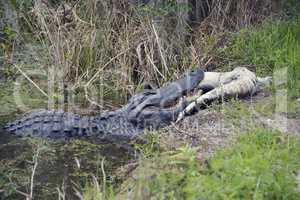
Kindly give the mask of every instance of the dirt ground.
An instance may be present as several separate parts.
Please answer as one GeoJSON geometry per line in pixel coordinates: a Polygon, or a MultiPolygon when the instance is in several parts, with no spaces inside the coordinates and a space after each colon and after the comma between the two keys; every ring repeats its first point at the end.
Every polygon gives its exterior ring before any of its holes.
{"type": "MultiPolygon", "coordinates": [[[[231,109],[230,107],[228,108],[230,102],[225,102],[222,106],[217,109],[213,108],[214,107],[202,110],[195,114],[187,117],[178,124],[174,124],[162,130],[162,144],[172,149],[187,145],[197,146],[201,152],[210,156],[217,148],[223,148],[230,144],[234,139],[236,135],[245,132],[250,128],[256,127],[257,128],[261,127],[263,128],[277,130],[285,134],[295,134],[300,136],[300,118],[290,117],[286,114],[282,114],[267,116],[265,116],[254,111],[248,116],[239,116],[235,119],[229,118],[224,112],[224,108],[231,109]]],[[[252,97],[241,100],[241,105],[247,107],[250,105],[254,106],[271,97],[269,92],[262,92],[252,97]]]]}

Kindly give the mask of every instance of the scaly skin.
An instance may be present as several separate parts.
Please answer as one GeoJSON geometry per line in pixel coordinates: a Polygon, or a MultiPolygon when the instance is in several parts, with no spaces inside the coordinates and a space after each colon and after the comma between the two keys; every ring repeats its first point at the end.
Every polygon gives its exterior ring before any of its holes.
{"type": "Polygon", "coordinates": [[[95,135],[103,139],[130,139],[143,132],[144,128],[159,128],[169,124],[176,119],[179,113],[187,106],[183,103],[167,109],[166,103],[174,102],[175,101],[186,93],[194,89],[204,77],[204,72],[199,69],[188,73],[185,77],[184,77],[160,89],[148,90],[132,97],[127,105],[120,109],[112,112],[105,113],[101,115],[92,117],[76,115],[76,114],[59,111],[49,111],[43,110],[34,112],[21,119],[9,124],[5,127],[7,131],[18,136],[25,136],[45,138],[56,139],[65,139],[77,137],[83,137],[95,135]]]}
{"type": "Polygon", "coordinates": [[[142,129],[134,125],[128,121],[123,112],[118,111],[104,114],[103,116],[90,117],[77,115],[72,113],[68,113],[60,111],[52,111],[42,110],[34,112],[23,118],[12,123],[8,124],[6,128],[9,132],[18,136],[25,136],[45,138],[58,139],[64,139],[78,137],[84,137],[89,136],[96,135],[105,139],[116,138],[122,137],[123,138],[129,138],[133,137],[142,132],[142,129]]]}

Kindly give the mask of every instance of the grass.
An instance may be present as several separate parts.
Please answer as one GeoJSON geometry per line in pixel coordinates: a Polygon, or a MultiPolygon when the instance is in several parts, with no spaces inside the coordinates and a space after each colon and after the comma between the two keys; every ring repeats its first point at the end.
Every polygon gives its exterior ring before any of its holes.
{"type": "Polygon", "coordinates": [[[288,20],[267,21],[263,24],[257,27],[253,27],[245,29],[233,34],[233,36],[230,43],[220,50],[221,54],[232,62],[233,61],[241,65],[253,66],[255,69],[257,74],[261,76],[273,75],[279,72],[279,75],[275,75],[273,91],[287,89],[288,91],[288,112],[299,112],[300,104],[297,100],[300,96],[300,60],[299,56],[300,52],[300,17],[295,17],[288,20]],[[288,70],[286,75],[282,74],[281,70],[285,68],[288,70]],[[282,83],[278,84],[280,81],[284,81],[282,83]]]}
{"type": "Polygon", "coordinates": [[[212,200],[225,199],[287,199],[291,200],[300,198],[300,193],[296,192],[295,172],[300,169],[299,160],[300,159],[299,138],[295,138],[291,136],[284,136],[276,132],[272,132],[262,129],[253,129],[253,130],[238,137],[235,143],[232,147],[223,150],[219,150],[212,158],[206,159],[201,156],[201,152],[197,152],[197,149],[186,147],[171,153],[163,153],[158,158],[154,158],[142,162],[137,172],[138,178],[132,189],[133,199],[208,199],[212,200]]]}

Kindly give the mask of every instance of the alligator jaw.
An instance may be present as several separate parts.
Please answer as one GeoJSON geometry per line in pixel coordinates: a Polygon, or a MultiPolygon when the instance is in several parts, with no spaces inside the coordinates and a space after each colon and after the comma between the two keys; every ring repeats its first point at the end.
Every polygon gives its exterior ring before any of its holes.
{"type": "MultiPolygon", "coordinates": [[[[203,79],[204,77],[204,72],[200,69],[196,69],[196,70],[189,72],[186,76],[163,87],[155,90],[148,90],[142,93],[136,95],[131,98],[127,107],[126,108],[128,115],[129,120],[134,120],[132,121],[141,120],[145,117],[145,112],[149,114],[149,107],[153,112],[157,112],[154,114],[159,117],[159,112],[166,113],[165,110],[170,104],[175,104],[177,100],[181,98],[186,94],[194,90],[203,79]]],[[[173,109],[175,114],[179,109],[177,105],[173,109]]]]}

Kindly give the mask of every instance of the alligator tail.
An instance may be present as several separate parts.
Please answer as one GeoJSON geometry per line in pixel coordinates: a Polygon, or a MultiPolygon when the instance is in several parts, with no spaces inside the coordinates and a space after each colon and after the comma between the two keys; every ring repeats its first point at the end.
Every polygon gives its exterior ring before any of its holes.
{"type": "Polygon", "coordinates": [[[83,117],[72,113],[68,113],[61,111],[52,111],[43,110],[31,113],[19,120],[13,122],[6,125],[5,130],[15,135],[20,136],[38,137],[42,138],[59,139],[64,139],[74,137],[80,137],[89,135],[91,132],[89,129],[91,121],[89,117],[83,117]]]}

